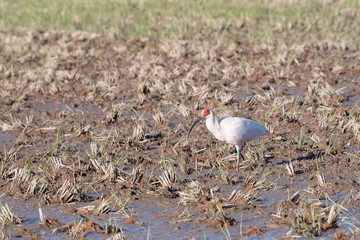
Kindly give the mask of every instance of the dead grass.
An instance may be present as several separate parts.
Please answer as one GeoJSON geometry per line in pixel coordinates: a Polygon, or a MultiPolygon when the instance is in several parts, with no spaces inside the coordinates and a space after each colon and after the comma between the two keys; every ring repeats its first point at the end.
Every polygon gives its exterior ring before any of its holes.
{"type": "MultiPolygon", "coordinates": [[[[75,28],[94,32],[47,30],[1,30],[0,87],[0,183],[1,192],[12,198],[34,198],[45,204],[74,204],[89,201],[86,206],[74,208],[74,213],[114,219],[114,213],[130,217],[135,201],[156,200],[167,206],[184,208],[184,220],[191,221],[196,217],[214,221],[208,225],[222,228],[225,238],[230,238],[240,222],[245,225],[255,214],[269,218],[274,213],[274,219],[302,237],[322,236],[327,229],[339,227],[345,229],[338,223],[346,220],[343,208],[328,199],[336,197],[338,203],[343,202],[356,209],[357,193],[347,198],[343,191],[357,192],[359,185],[356,177],[359,161],[360,125],[358,99],[359,57],[355,26],[359,25],[355,14],[358,5],[351,1],[303,3],[299,1],[286,2],[276,1],[265,5],[258,2],[235,4],[231,2],[203,2],[205,11],[199,8],[199,2],[172,3],[164,0],[164,9],[178,10],[176,18],[184,20],[180,23],[160,10],[149,11],[148,26],[133,20],[145,6],[155,8],[156,3],[134,1],[133,12],[128,9],[121,21],[104,26],[105,32],[87,23],[75,28]],[[216,141],[203,126],[194,129],[193,135],[186,139],[188,129],[202,107],[212,107],[222,116],[242,116],[263,123],[272,134],[268,139],[248,145],[240,173],[233,173],[235,156],[232,147],[216,141]],[[304,191],[282,201],[285,189],[304,189],[304,191]],[[120,25],[125,28],[123,33],[112,31],[120,25]]],[[[116,223],[107,228],[83,219],[57,226],[56,235],[67,229],[66,235],[75,238],[86,237],[85,227],[102,234],[112,234],[114,239],[126,238],[116,223]]],[[[266,234],[265,225],[248,228],[257,234],[266,234]]],[[[17,23],[13,17],[5,14],[0,21],[17,23]]],[[[140,213],[139,222],[129,221],[134,228],[142,226],[140,213]]],[[[2,3],[6,9],[13,9],[16,3],[2,3]]],[[[43,17],[35,19],[24,13],[37,26],[43,17]]],[[[41,222],[49,224],[49,219],[43,216],[41,222]]],[[[111,3],[118,6],[125,3],[120,1],[111,3]]],[[[4,229],[0,237],[8,235],[4,229]]],[[[75,10],[81,1],[74,3],[75,10]]],[[[105,4],[99,3],[100,11],[105,4]]],[[[350,229],[357,229],[349,223],[350,229]]]]}

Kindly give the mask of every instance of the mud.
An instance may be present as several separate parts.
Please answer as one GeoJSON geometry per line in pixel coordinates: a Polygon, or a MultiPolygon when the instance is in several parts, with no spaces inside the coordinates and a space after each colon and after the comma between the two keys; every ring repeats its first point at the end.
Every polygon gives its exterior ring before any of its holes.
{"type": "Polygon", "coordinates": [[[62,238],[72,237],[90,239],[109,238],[117,234],[128,239],[204,239],[235,238],[259,239],[285,238],[297,235],[304,237],[312,236],[329,239],[342,235],[348,238],[358,233],[360,212],[359,177],[360,120],[359,111],[359,61],[357,48],[344,49],[334,46],[332,50],[301,45],[300,50],[282,49],[289,57],[279,60],[276,54],[281,50],[266,47],[219,43],[209,50],[200,42],[161,41],[145,39],[124,39],[116,35],[97,35],[81,32],[74,34],[47,32],[35,32],[24,35],[14,32],[2,32],[0,37],[10,44],[1,48],[0,69],[0,172],[1,204],[9,206],[13,214],[21,219],[21,224],[5,221],[2,230],[5,237],[62,238]],[[246,145],[245,160],[239,173],[235,172],[234,148],[214,139],[203,124],[196,127],[190,138],[186,140],[187,131],[203,107],[211,107],[221,116],[229,115],[246,117],[264,124],[271,132],[270,136],[246,145]],[[313,227],[299,221],[297,216],[307,216],[308,213],[319,214],[317,219],[311,218],[313,227]],[[40,219],[39,206],[47,218],[61,223],[55,226],[40,219]],[[92,206],[96,209],[104,200],[106,207],[84,212],[81,207],[92,206]],[[336,217],[330,218],[330,209],[335,206],[336,217]],[[230,197],[235,189],[239,194],[237,198],[230,197]],[[290,198],[298,191],[299,201],[290,198]]]}

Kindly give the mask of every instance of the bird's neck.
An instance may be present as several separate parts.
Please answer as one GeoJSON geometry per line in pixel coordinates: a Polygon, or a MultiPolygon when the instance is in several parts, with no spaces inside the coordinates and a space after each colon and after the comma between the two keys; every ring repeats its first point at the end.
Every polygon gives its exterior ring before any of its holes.
{"type": "Polygon", "coordinates": [[[220,126],[218,122],[218,120],[216,116],[212,111],[209,116],[206,119],[206,126],[208,129],[214,136],[218,138],[222,134],[220,130],[220,126]]]}

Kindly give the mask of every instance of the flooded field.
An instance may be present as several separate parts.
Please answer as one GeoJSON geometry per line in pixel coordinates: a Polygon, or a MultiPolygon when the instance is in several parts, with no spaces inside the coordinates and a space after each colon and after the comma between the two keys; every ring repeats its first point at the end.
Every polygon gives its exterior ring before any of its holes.
{"type": "MultiPolygon", "coordinates": [[[[80,239],[284,239],[315,237],[321,239],[357,239],[360,232],[360,104],[360,63],[358,42],[347,39],[342,42],[328,40],[298,39],[295,33],[284,40],[282,31],[277,29],[279,35],[278,44],[251,42],[179,38],[175,39],[161,39],[124,36],[114,33],[101,33],[26,30],[28,31],[4,30],[0,32],[0,180],[0,238],[53,239],[75,238],[80,239]],[[215,139],[201,121],[187,140],[189,128],[204,107],[212,108],[219,117],[234,116],[249,118],[264,125],[271,134],[246,145],[239,172],[235,171],[235,148],[215,139]]],[[[235,28],[242,33],[250,31],[252,26],[250,22],[235,28]]],[[[288,33],[297,28],[282,23],[286,28],[288,33]]]]}

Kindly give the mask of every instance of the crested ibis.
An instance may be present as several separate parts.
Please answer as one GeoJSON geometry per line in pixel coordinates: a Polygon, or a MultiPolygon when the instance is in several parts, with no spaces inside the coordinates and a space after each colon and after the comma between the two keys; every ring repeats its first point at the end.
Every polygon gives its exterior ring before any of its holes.
{"type": "MultiPolygon", "coordinates": [[[[208,108],[204,108],[201,113],[201,117],[206,119],[206,127],[218,140],[223,141],[236,147],[237,155],[236,171],[239,172],[239,167],[240,155],[244,161],[244,157],[241,153],[243,147],[245,143],[254,140],[259,140],[259,136],[269,135],[269,132],[264,126],[257,122],[244,118],[227,116],[218,120],[215,114],[212,110],[208,108]]],[[[195,124],[201,120],[199,117],[192,125],[188,133],[188,137],[195,124]]]]}

